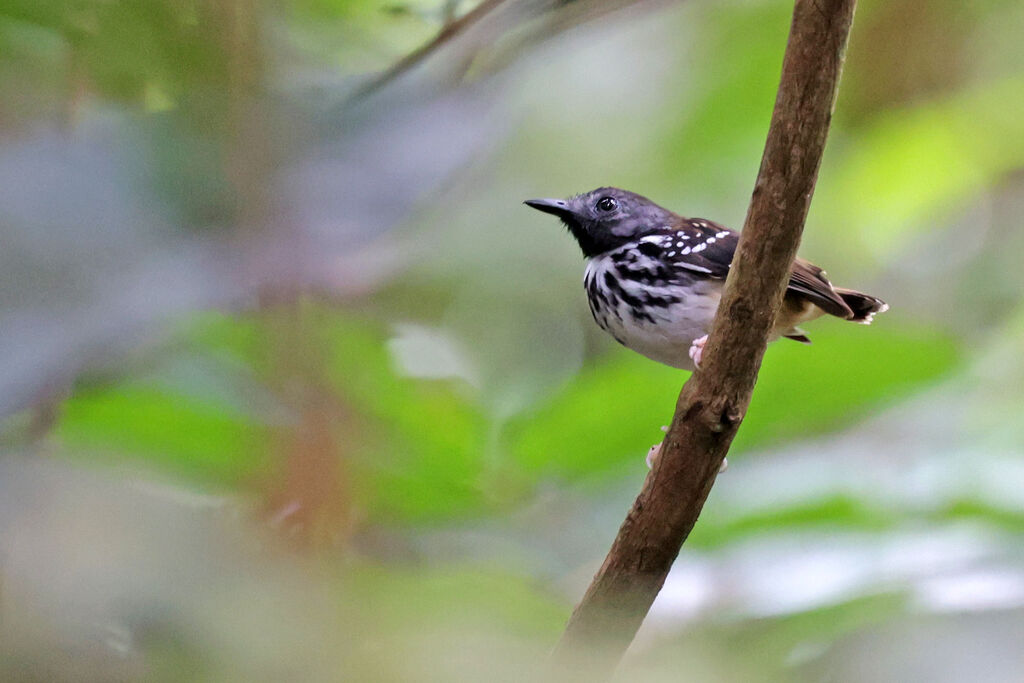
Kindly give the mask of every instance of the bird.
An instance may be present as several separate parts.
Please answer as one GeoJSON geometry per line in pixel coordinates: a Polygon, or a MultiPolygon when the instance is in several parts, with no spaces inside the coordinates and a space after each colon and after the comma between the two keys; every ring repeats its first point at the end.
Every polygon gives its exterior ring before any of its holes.
{"type": "MultiPolygon", "coordinates": [[[[620,344],[664,365],[691,371],[698,369],[739,238],[739,233],[709,219],[683,217],[638,194],[614,187],[603,187],[565,199],[531,199],[524,202],[529,207],[557,216],[576,240],[587,260],[583,281],[591,313],[597,324],[620,344]]],[[[769,339],[786,338],[809,345],[810,339],[799,325],[824,315],[869,325],[876,314],[887,311],[888,305],[877,297],[851,289],[835,287],[821,268],[799,257],[793,263],[783,302],[769,339]]]]}

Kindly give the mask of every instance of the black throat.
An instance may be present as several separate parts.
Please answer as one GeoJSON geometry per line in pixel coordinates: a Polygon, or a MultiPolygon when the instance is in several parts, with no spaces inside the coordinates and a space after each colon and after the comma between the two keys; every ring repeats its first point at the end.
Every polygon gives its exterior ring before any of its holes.
{"type": "Polygon", "coordinates": [[[606,233],[595,235],[593,230],[589,230],[573,218],[562,218],[563,223],[576,240],[586,258],[591,258],[618,248],[629,242],[631,240],[606,233]]]}

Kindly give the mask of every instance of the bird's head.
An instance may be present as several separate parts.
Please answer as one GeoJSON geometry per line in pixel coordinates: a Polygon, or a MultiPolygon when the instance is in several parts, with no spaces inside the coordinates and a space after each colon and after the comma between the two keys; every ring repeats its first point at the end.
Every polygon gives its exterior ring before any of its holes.
{"type": "Polygon", "coordinates": [[[577,240],[585,256],[589,258],[617,248],[634,240],[644,233],[665,225],[671,225],[676,215],[644,197],[628,191],[612,187],[604,187],[566,199],[531,199],[524,202],[528,206],[559,217],[577,240]]]}

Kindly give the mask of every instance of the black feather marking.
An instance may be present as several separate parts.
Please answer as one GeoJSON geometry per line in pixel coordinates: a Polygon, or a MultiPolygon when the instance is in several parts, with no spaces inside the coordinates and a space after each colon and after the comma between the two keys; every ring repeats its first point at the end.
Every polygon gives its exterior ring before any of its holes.
{"type": "Polygon", "coordinates": [[[630,311],[633,318],[638,321],[645,321],[654,324],[655,320],[653,316],[644,309],[634,307],[630,309],[630,311]]]}
{"type": "Polygon", "coordinates": [[[605,271],[604,276],[605,286],[617,294],[622,291],[621,285],[616,277],[609,271],[605,271]]]}
{"type": "Polygon", "coordinates": [[[645,285],[654,286],[661,286],[668,282],[670,275],[669,269],[664,264],[656,264],[652,266],[636,268],[621,268],[617,269],[620,278],[645,285]]]}
{"type": "Polygon", "coordinates": [[[625,291],[615,275],[610,271],[606,271],[604,279],[607,287],[614,295],[629,306],[635,309],[640,307],[642,304],[641,300],[625,291]]]}
{"type": "Polygon", "coordinates": [[[638,244],[637,250],[644,255],[653,258],[659,257],[663,252],[662,248],[652,242],[643,242],[643,241],[638,244]]]}

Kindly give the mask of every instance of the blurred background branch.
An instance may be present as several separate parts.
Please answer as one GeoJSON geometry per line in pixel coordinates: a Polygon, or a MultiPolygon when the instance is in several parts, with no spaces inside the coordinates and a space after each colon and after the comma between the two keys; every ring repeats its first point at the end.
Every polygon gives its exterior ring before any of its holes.
{"type": "MultiPolygon", "coordinates": [[[[356,92],[357,98],[369,95],[415,67],[440,49],[447,43],[469,29],[508,0],[485,0],[461,17],[446,16],[444,25],[435,38],[400,59],[382,73],[359,88],[356,92]]],[[[454,4],[450,6],[454,10],[454,4]]]]}
{"type": "MultiPolygon", "coordinates": [[[[641,0],[484,0],[460,17],[454,19],[447,17],[443,26],[434,38],[406,55],[354,91],[353,98],[357,100],[373,93],[420,66],[439,51],[454,43],[446,64],[455,69],[448,78],[456,85],[473,67],[480,74],[493,73],[508,65],[535,44],[582,23],[631,6],[641,4],[641,0]]],[[[647,7],[663,4],[656,0],[642,0],[647,7]]]]}

